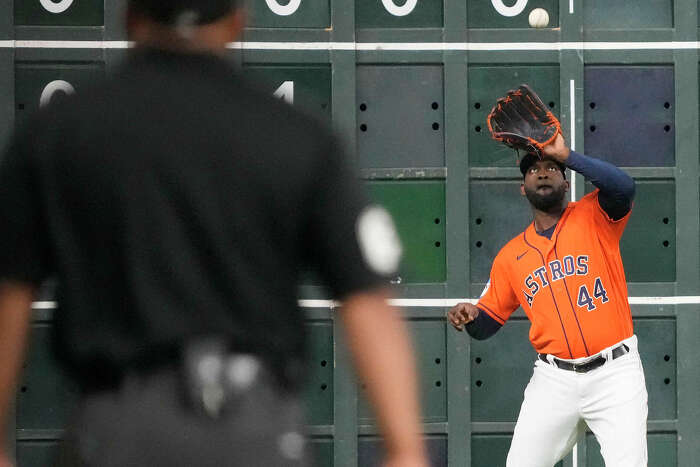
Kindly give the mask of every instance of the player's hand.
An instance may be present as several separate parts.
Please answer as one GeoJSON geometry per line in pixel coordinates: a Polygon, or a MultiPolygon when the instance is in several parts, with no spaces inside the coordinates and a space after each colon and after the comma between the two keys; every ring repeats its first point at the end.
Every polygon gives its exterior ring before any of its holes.
{"type": "Polygon", "coordinates": [[[475,305],[468,303],[458,303],[447,312],[447,320],[459,331],[464,331],[464,325],[476,319],[480,311],[475,305]]]}
{"type": "Polygon", "coordinates": [[[553,142],[543,147],[542,152],[543,157],[547,158],[551,158],[563,163],[567,160],[570,152],[570,150],[566,145],[565,140],[561,133],[558,133],[556,137],[553,142]]]}

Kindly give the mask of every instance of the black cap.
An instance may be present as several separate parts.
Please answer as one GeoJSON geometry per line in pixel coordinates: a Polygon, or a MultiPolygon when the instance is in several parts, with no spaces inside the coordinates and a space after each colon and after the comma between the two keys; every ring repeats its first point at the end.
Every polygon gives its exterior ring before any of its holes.
{"type": "MultiPolygon", "coordinates": [[[[527,153],[520,161],[519,167],[522,174],[524,176],[532,165],[540,159],[536,154],[532,153],[527,153]]],[[[561,171],[566,180],[566,166],[562,163],[553,159],[550,159],[555,162],[561,171]]]]}
{"type": "Polygon", "coordinates": [[[130,4],[138,11],[157,22],[169,25],[175,25],[182,21],[196,25],[211,23],[224,16],[235,9],[239,0],[130,0],[130,4]]]}

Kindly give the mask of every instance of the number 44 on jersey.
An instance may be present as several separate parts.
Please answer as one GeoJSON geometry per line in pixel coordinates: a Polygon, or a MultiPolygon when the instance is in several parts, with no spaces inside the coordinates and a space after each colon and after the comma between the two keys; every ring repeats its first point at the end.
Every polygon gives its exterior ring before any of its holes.
{"type": "Polygon", "coordinates": [[[588,289],[585,284],[580,286],[578,292],[577,305],[580,307],[586,307],[588,312],[596,309],[595,301],[599,299],[601,303],[605,303],[609,301],[609,298],[600,278],[601,277],[595,278],[593,289],[593,296],[590,294],[588,289]]]}

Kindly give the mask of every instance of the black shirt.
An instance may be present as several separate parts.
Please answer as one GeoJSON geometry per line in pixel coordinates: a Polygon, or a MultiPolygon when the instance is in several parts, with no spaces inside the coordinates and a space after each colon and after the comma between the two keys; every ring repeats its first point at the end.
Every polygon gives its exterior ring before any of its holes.
{"type": "Polygon", "coordinates": [[[305,262],[319,270],[336,299],[378,285],[382,279],[364,262],[355,232],[355,222],[367,203],[334,139],[321,125],[283,103],[248,86],[223,60],[215,57],[144,49],[135,52],[119,71],[103,83],[51,106],[37,115],[16,136],[4,156],[0,172],[0,277],[37,282],[56,274],[59,282],[56,328],[60,359],[81,378],[88,379],[105,368],[122,368],[181,342],[189,336],[215,333],[228,335],[236,350],[260,353],[283,366],[303,355],[304,329],[296,301],[298,275],[305,262]]]}

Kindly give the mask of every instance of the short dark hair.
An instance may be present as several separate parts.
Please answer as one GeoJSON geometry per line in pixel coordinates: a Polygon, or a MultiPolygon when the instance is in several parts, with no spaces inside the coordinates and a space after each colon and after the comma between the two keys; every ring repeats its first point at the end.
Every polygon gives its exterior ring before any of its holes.
{"type": "MultiPolygon", "coordinates": [[[[533,153],[527,153],[521,160],[519,166],[521,172],[524,177],[531,166],[541,158],[533,153]]],[[[566,166],[562,163],[553,159],[549,159],[556,163],[563,175],[566,180],[566,166]]]]}
{"type": "Polygon", "coordinates": [[[200,25],[213,22],[227,14],[238,7],[239,0],[129,0],[130,6],[136,11],[159,23],[170,25],[175,25],[182,17],[193,24],[200,25]]]}

